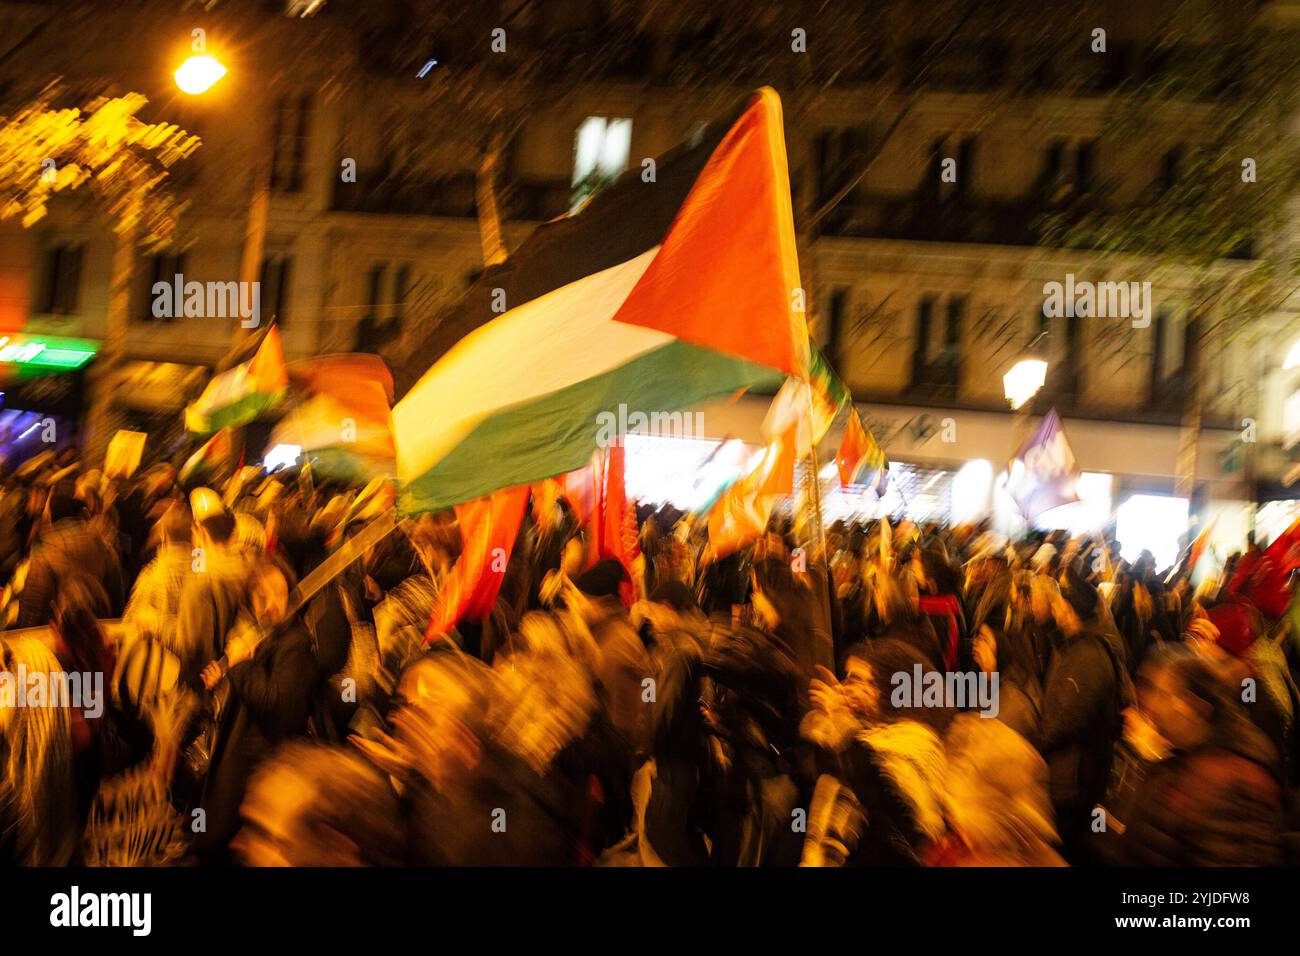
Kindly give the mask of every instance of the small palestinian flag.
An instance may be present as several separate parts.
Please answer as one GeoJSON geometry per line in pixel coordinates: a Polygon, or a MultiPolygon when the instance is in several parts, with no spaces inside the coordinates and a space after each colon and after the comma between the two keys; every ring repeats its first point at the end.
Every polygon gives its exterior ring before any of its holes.
{"type": "Polygon", "coordinates": [[[845,433],[835,459],[842,487],[853,485],[868,484],[878,497],[883,496],[888,486],[888,462],[882,449],[872,434],[864,425],[856,408],[852,408],[846,427],[845,433]]]}
{"type": "Polygon", "coordinates": [[[799,278],[780,102],[774,91],[764,88],[685,145],[655,160],[652,177],[639,165],[597,194],[576,214],[542,225],[502,266],[489,270],[450,313],[430,325],[431,335],[394,374],[400,399],[393,413],[402,510],[407,513],[432,510],[577,469],[587,463],[596,447],[601,413],[624,407],[648,415],[668,412],[749,387],[775,387],[788,375],[801,374],[807,362],[806,323],[797,310],[799,278]]]}
{"type": "Polygon", "coordinates": [[[214,376],[198,399],[185,409],[185,422],[188,432],[197,435],[207,435],[226,427],[239,426],[252,421],[281,401],[288,389],[289,384],[282,345],[277,328],[273,325],[267,331],[250,359],[214,376]]]}
{"type": "Polygon", "coordinates": [[[223,428],[206,441],[200,448],[189,457],[178,472],[178,483],[186,486],[202,481],[208,481],[234,467],[240,451],[231,428],[223,428]]]}
{"type": "Polygon", "coordinates": [[[795,427],[799,427],[797,453],[800,458],[807,456],[813,445],[820,443],[840,411],[850,401],[850,393],[820,351],[814,348],[810,352],[807,382],[799,378],[789,378],[774,398],[762,427],[764,438],[769,441],[795,427]]]}
{"type": "Polygon", "coordinates": [[[796,452],[796,429],[792,427],[786,435],[769,443],[754,468],[724,491],[709,511],[708,524],[709,541],[705,560],[717,560],[732,554],[762,536],[766,531],[772,509],[778,498],[793,493],[796,452]]]}

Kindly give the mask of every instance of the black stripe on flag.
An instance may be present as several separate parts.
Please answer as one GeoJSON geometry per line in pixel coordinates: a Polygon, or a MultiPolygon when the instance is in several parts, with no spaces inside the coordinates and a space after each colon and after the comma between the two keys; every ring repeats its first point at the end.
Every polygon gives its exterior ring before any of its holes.
{"type": "Polygon", "coordinates": [[[436,361],[473,330],[499,316],[492,308],[495,289],[504,289],[506,309],[512,309],[564,285],[632,259],[662,242],[703,168],[727,132],[750,105],[753,97],[745,96],[726,116],[707,125],[700,135],[656,158],[655,183],[642,182],[642,162],[633,156],[629,168],[614,183],[597,193],[578,215],[562,217],[539,226],[505,263],[486,271],[457,302],[429,324],[428,330],[407,355],[390,357],[398,398],[404,395],[436,361]]]}

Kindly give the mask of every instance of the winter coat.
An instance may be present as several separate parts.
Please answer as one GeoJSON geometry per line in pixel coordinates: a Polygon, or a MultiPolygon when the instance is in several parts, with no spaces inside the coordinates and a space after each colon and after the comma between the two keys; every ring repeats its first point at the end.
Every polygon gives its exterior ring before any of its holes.
{"type": "Polygon", "coordinates": [[[1259,730],[1242,719],[1209,743],[1146,767],[1146,776],[1137,787],[1118,847],[1116,862],[1125,865],[1162,866],[1281,865],[1282,791],[1273,770],[1277,759],[1271,745],[1259,730]]]}
{"type": "Polygon", "coordinates": [[[79,577],[88,577],[102,584],[109,601],[111,613],[116,614],[122,607],[124,588],[121,565],[114,549],[93,520],[67,518],[57,522],[44,532],[33,551],[27,577],[20,597],[19,612],[15,626],[19,628],[39,626],[53,621],[51,604],[69,580],[79,577]]]}
{"type": "Polygon", "coordinates": [[[316,660],[306,630],[297,622],[282,633],[265,639],[250,659],[230,667],[227,677],[230,691],[219,717],[212,755],[199,806],[205,810],[207,831],[197,835],[194,845],[200,851],[222,847],[239,829],[239,810],[248,783],[258,764],[282,741],[305,734],[314,692],[319,680],[316,660]]]}
{"type": "MultiPolygon", "coordinates": [[[[852,793],[856,823],[844,827],[855,838],[844,842],[847,866],[918,865],[932,842],[942,838],[945,829],[942,808],[945,756],[941,739],[928,727],[910,719],[864,728],[840,753],[830,756],[826,769],[852,793]]],[[[809,841],[815,838],[810,826],[809,841]]],[[[805,850],[805,865],[810,856],[805,850]]]]}
{"type": "Polygon", "coordinates": [[[181,682],[197,691],[203,690],[200,675],[205,665],[222,657],[226,635],[232,626],[246,590],[249,572],[247,562],[235,555],[224,552],[208,552],[202,571],[192,569],[181,590],[176,626],[173,632],[164,634],[164,643],[181,661],[181,682]]]}
{"type": "Polygon", "coordinates": [[[1084,630],[1063,640],[1054,650],[1048,666],[1043,692],[1044,710],[1039,743],[1050,770],[1050,791],[1063,837],[1087,823],[1084,815],[1103,797],[1108,780],[1114,743],[1120,737],[1125,672],[1119,654],[1100,631],[1086,624],[1084,630]]]}

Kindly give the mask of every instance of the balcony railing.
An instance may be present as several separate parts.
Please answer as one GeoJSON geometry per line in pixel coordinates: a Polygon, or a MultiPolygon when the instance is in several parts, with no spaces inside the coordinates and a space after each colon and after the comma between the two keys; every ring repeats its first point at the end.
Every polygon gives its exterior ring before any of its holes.
{"type": "MultiPolygon", "coordinates": [[[[332,211],[375,214],[459,218],[473,218],[477,216],[476,177],[472,172],[456,173],[445,177],[424,179],[406,178],[377,171],[358,170],[357,183],[335,183],[331,205],[332,211]]],[[[565,181],[521,181],[498,185],[502,219],[517,221],[545,221],[569,211],[573,188],[565,181]]]]}
{"type": "Polygon", "coordinates": [[[970,200],[959,196],[944,200],[910,196],[850,198],[828,214],[821,227],[822,234],[837,237],[1018,245],[1037,245],[1041,239],[1036,223],[1043,210],[1042,204],[1020,201],[970,200]]]}
{"type": "Polygon", "coordinates": [[[474,173],[459,173],[435,179],[409,179],[373,170],[359,170],[356,183],[335,182],[331,205],[332,211],[378,214],[473,218],[476,213],[474,173]]]}

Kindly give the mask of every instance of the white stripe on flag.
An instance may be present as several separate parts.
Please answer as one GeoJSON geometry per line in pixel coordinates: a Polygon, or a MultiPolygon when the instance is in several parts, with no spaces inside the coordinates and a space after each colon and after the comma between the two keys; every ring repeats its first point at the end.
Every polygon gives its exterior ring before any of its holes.
{"type": "Polygon", "coordinates": [[[666,333],[611,321],[660,249],[656,246],[635,258],[556,289],[507,312],[463,338],[428,371],[393,410],[400,480],[411,481],[429,470],[493,412],[535,399],[620,367],[639,356],[672,343],[675,339],[666,333]]]}

